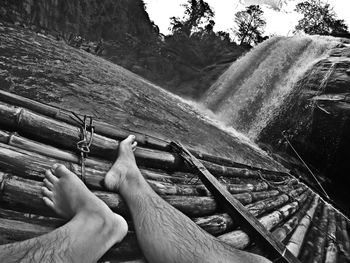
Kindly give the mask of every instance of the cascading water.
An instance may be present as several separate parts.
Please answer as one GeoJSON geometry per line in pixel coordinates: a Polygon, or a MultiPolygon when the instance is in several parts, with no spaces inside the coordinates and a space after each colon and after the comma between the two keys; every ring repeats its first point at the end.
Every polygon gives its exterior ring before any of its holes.
{"type": "Polygon", "coordinates": [[[285,99],[294,92],[301,90],[296,88],[298,82],[313,65],[322,59],[326,58],[331,50],[339,43],[335,38],[315,36],[313,37],[300,36],[296,37],[275,37],[259,45],[239,60],[231,65],[229,69],[215,82],[204,96],[202,102],[205,106],[216,114],[217,118],[229,126],[231,126],[247,135],[252,139],[256,139],[264,127],[278,114],[279,110],[283,105],[285,99]]]}

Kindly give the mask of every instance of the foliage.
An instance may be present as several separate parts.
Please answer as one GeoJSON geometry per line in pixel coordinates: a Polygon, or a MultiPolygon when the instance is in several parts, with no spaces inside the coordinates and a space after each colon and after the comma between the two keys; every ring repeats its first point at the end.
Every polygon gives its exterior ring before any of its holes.
{"type": "Polygon", "coordinates": [[[188,36],[192,33],[204,28],[208,27],[213,27],[214,21],[213,22],[214,13],[208,3],[202,0],[188,0],[186,4],[182,5],[185,7],[185,16],[181,19],[178,17],[171,17],[171,29],[174,34],[180,32],[188,36]]]}
{"type": "Polygon", "coordinates": [[[237,25],[236,35],[241,44],[247,44],[249,45],[256,44],[261,42],[266,38],[262,37],[266,23],[265,19],[263,17],[263,12],[259,5],[249,5],[246,9],[235,14],[235,21],[237,25]]]}
{"type": "Polygon", "coordinates": [[[345,20],[338,19],[332,7],[327,3],[320,0],[307,0],[296,5],[296,11],[304,16],[298,23],[296,27],[296,31],[302,31],[308,34],[312,35],[316,34],[321,35],[335,35],[345,33],[347,33],[348,28],[344,21],[345,20]]]}

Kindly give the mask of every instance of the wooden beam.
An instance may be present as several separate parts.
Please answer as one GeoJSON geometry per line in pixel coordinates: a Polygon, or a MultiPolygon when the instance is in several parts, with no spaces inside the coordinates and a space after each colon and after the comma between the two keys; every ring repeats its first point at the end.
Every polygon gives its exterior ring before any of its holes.
{"type": "Polygon", "coordinates": [[[214,196],[221,205],[223,205],[229,215],[240,224],[242,230],[252,237],[256,238],[258,245],[262,247],[263,251],[267,251],[267,257],[274,262],[295,263],[301,262],[289,252],[281,242],[277,241],[269,231],[252,215],[246,210],[243,205],[230,194],[204,166],[204,165],[179,143],[172,141],[171,145],[174,151],[175,151],[190,165],[191,165],[198,174],[204,184],[214,196]]]}

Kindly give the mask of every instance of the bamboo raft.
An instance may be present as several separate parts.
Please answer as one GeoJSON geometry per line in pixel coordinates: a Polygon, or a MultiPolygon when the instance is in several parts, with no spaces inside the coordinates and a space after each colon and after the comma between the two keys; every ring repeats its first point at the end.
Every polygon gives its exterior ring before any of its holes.
{"type": "MultiPolygon", "coordinates": [[[[24,240],[44,234],[62,225],[66,222],[58,217],[42,202],[40,189],[44,171],[56,163],[64,164],[81,177],[80,159],[75,148],[80,136],[80,128],[70,117],[70,112],[37,102],[12,94],[0,91],[0,244],[4,244],[24,240]]],[[[224,159],[191,150],[191,152],[245,208],[246,212],[256,217],[262,226],[272,233],[273,237],[302,262],[350,262],[350,253],[349,222],[347,218],[303,184],[286,173],[249,167],[224,159]]],[[[231,218],[201,181],[191,166],[186,163],[178,154],[172,152],[169,141],[142,134],[135,133],[139,146],[135,152],[135,157],[143,175],[154,190],[167,202],[188,216],[200,227],[212,235],[236,248],[254,252],[266,256],[266,251],[259,250],[254,236],[250,236],[240,228],[241,222],[231,218]]],[[[130,221],[129,212],[123,200],[118,194],[109,192],[104,187],[102,182],[104,175],[112,165],[120,141],[130,133],[112,125],[96,121],[90,155],[85,161],[85,172],[84,181],[89,189],[114,211],[124,216],[130,221]]],[[[117,259],[121,261],[142,260],[143,256],[139,248],[131,222],[129,222],[130,230],[123,242],[111,248],[102,260],[117,259]]]]}

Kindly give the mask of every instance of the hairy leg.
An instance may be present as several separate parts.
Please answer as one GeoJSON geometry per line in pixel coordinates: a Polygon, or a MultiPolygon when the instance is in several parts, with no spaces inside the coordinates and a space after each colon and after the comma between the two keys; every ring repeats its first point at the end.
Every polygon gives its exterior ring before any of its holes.
{"type": "Polygon", "coordinates": [[[63,226],[49,233],[42,236],[21,242],[0,246],[0,262],[96,262],[113,244],[122,240],[126,234],[127,230],[127,225],[125,220],[120,216],[114,213],[99,199],[90,192],[77,176],[61,165],[54,165],[51,170],[47,170],[45,174],[44,185],[42,189],[44,202],[58,214],[64,218],[70,221],[63,226]]]}
{"type": "Polygon", "coordinates": [[[133,147],[135,147],[135,136],[130,136],[122,142],[119,148],[119,156],[112,168],[106,175],[105,180],[106,187],[114,191],[119,191],[125,200],[131,212],[138,240],[142,250],[146,258],[150,263],[172,262],[202,262],[270,262],[266,259],[259,256],[235,249],[224,243],[201,229],[186,216],[171,206],[156,194],[147,183],[141,174],[136,164],[133,152],[133,147]]]}

